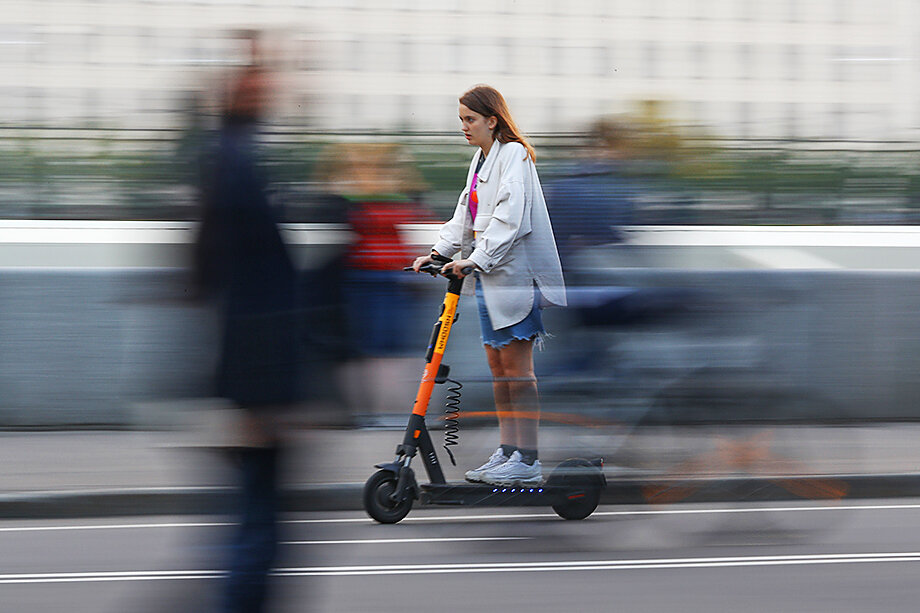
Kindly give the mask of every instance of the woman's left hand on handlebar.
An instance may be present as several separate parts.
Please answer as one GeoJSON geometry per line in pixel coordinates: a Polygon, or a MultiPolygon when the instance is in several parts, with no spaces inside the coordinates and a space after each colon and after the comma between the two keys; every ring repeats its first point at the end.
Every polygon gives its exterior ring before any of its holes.
{"type": "Polygon", "coordinates": [[[470,259],[462,259],[447,263],[442,267],[441,272],[443,274],[451,273],[458,278],[462,278],[466,276],[463,272],[464,269],[468,269],[467,272],[471,269],[475,269],[475,265],[470,259]]]}

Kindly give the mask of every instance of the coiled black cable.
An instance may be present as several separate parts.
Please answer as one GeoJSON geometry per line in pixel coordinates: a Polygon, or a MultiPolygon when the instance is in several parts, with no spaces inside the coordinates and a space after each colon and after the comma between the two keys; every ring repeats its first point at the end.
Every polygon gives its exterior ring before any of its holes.
{"type": "Polygon", "coordinates": [[[445,417],[444,448],[450,458],[453,465],[457,465],[456,461],[450,447],[459,444],[459,420],[461,408],[460,404],[462,384],[458,381],[451,379],[445,381],[452,384],[447,390],[445,405],[445,417]]]}

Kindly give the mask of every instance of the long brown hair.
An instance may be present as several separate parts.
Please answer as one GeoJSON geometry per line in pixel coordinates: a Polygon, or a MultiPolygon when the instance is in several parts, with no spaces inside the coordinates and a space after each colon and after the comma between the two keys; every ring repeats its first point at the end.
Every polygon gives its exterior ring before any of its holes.
{"type": "Polygon", "coordinates": [[[477,85],[465,93],[459,98],[459,102],[473,111],[487,118],[495,116],[498,121],[492,135],[501,143],[517,142],[523,145],[532,161],[536,160],[535,151],[522,135],[512,118],[510,110],[504,98],[500,92],[492,87],[485,85],[477,85]]]}

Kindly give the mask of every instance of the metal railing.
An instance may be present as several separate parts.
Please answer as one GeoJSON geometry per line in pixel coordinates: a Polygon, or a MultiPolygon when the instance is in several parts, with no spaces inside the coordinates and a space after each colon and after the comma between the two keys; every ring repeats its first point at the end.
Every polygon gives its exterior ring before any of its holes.
{"type": "MultiPolygon", "coordinates": [[[[920,217],[920,144],[907,141],[738,140],[683,138],[674,147],[662,151],[642,141],[641,133],[629,162],[621,165],[620,176],[608,180],[629,180],[636,190],[636,223],[783,224],[915,223],[920,217]]],[[[0,218],[156,219],[167,220],[195,219],[197,206],[195,162],[208,131],[203,128],[182,130],[162,129],[109,129],[97,127],[54,128],[37,126],[0,126],[0,218]]],[[[471,153],[454,131],[323,131],[271,125],[264,132],[266,160],[272,171],[278,198],[290,211],[290,221],[309,221],[310,200],[324,188],[313,172],[327,145],[342,142],[390,142],[404,145],[427,186],[423,198],[438,216],[450,213],[471,153]]],[[[540,154],[539,163],[544,185],[565,174],[592,151],[584,133],[531,134],[540,154]]]]}

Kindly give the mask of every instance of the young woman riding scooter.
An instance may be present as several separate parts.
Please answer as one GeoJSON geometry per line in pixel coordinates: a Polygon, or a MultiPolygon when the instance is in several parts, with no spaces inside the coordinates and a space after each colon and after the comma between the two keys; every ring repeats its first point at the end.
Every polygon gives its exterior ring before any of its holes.
{"type": "Polygon", "coordinates": [[[452,218],[441,227],[439,237],[430,254],[417,258],[412,265],[416,272],[439,256],[452,257],[459,251],[460,258],[443,265],[441,271],[463,278],[471,266],[473,278],[464,280],[463,293],[477,295],[483,344],[493,380],[494,401],[499,424],[499,447],[484,464],[465,473],[468,481],[500,485],[532,485],[544,481],[538,455],[539,401],[533,363],[533,347],[541,342],[545,333],[541,315],[542,304],[565,306],[565,288],[551,224],[535,164],[535,151],[521,134],[500,91],[481,84],[464,93],[459,100],[459,117],[466,140],[477,148],[470,166],[466,183],[452,218]]]}

